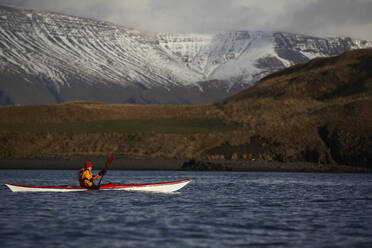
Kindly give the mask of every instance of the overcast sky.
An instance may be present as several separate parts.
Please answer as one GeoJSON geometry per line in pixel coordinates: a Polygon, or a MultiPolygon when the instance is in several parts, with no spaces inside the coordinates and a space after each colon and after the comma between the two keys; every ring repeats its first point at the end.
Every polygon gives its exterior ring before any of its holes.
{"type": "Polygon", "coordinates": [[[350,36],[354,38],[368,39],[372,40],[372,0],[0,0],[0,4],[10,5],[38,10],[45,10],[85,17],[91,17],[116,23],[129,27],[152,32],[210,32],[215,31],[238,30],[283,31],[329,37],[340,36],[350,36]]]}

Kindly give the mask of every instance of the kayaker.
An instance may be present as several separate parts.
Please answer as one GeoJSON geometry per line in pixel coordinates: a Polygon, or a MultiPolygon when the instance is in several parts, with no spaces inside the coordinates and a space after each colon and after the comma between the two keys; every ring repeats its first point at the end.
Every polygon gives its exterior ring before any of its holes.
{"type": "Polygon", "coordinates": [[[99,186],[98,186],[94,184],[94,180],[96,180],[100,178],[101,176],[106,175],[107,171],[106,169],[101,170],[99,173],[93,176],[92,172],[92,165],[90,162],[86,162],[84,166],[85,167],[81,169],[78,176],[80,185],[81,187],[85,187],[91,189],[99,189],[99,186]]]}

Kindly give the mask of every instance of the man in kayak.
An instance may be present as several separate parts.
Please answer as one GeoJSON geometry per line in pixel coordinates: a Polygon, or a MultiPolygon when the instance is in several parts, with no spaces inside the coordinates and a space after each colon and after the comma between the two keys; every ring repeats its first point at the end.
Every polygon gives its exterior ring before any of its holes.
{"type": "Polygon", "coordinates": [[[84,166],[85,167],[81,169],[78,176],[80,185],[81,187],[85,187],[91,189],[99,189],[99,186],[98,186],[94,184],[94,180],[96,180],[107,173],[107,170],[105,169],[102,170],[97,174],[93,176],[92,172],[92,164],[88,162],[86,162],[84,166]]]}

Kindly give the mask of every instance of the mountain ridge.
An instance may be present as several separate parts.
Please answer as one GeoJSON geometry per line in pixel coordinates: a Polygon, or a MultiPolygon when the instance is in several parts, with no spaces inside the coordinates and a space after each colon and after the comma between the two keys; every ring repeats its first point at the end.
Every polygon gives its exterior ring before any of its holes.
{"type": "Polygon", "coordinates": [[[248,31],[222,32],[214,34],[163,34],[151,35],[108,22],[53,13],[18,9],[0,6],[0,72],[2,76],[0,87],[0,104],[32,104],[55,103],[78,100],[91,100],[107,102],[132,103],[189,104],[214,102],[232,95],[250,86],[263,77],[273,72],[300,62],[305,62],[315,56],[327,56],[336,55],[347,50],[363,47],[372,47],[372,42],[338,38],[326,39],[287,33],[252,32],[248,31]]]}

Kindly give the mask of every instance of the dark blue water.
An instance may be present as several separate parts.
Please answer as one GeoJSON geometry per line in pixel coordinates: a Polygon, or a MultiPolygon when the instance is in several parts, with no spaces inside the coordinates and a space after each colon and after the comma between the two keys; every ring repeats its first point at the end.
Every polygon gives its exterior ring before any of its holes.
{"type": "Polygon", "coordinates": [[[158,194],[120,191],[103,191],[60,193],[13,193],[2,184],[6,182],[36,185],[76,185],[76,171],[16,170],[0,170],[0,247],[189,247],[372,247],[372,175],[364,174],[312,174],[290,173],[222,173],[151,171],[111,171],[105,176],[108,181],[124,183],[143,183],[193,178],[194,180],[177,194],[158,194]]]}

